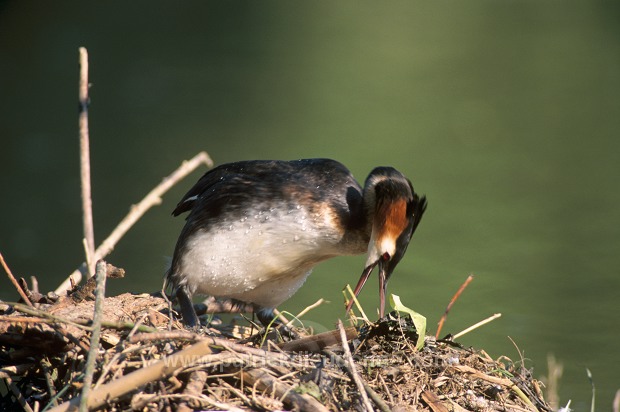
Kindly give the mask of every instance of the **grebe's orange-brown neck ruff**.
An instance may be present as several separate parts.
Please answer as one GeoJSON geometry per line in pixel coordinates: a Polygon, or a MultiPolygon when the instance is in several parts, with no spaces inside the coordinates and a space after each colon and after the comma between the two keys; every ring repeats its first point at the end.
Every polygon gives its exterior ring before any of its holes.
{"type": "Polygon", "coordinates": [[[244,161],[221,165],[207,172],[183,198],[174,210],[173,215],[190,212],[177,243],[166,281],[175,289],[185,323],[193,328],[200,323],[190,300],[195,293],[252,304],[260,321],[267,325],[273,318],[273,309],[293,295],[301,286],[317,263],[336,256],[367,253],[365,268],[355,290],[356,297],[374,268],[379,265],[380,301],[380,316],[384,315],[386,284],[403,255],[426,207],[426,197],[417,195],[408,179],[392,167],[378,167],[371,171],[362,189],[347,168],[338,162],[327,159],[307,159],[294,161],[244,161]]]}

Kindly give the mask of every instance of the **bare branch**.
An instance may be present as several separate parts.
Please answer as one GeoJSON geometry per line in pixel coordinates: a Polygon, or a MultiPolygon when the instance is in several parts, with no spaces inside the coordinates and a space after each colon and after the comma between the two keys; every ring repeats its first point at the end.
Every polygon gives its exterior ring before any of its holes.
{"type": "Polygon", "coordinates": [[[438,339],[441,330],[449,312],[454,304],[461,294],[473,279],[473,275],[469,275],[468,277],[454,295],[450,301],[445,311],[438,324],[438,328],[436,332],[435,338],[438,339]]]}
{"type": "Polygon", "coordinates": [[[485,324],[490,322],[502,316],[501,313],[497,313],[473,325],[458,333],[453,336],[453,339],[456,339],[484,325],[485,324]]]}
{"type": "MultiPolygon", "coordinates": [[[[92,211],[90,164],[89,134],[88,119],[89,94],[88,69],[88,53],[85,47],[79,47],[79,54],[80,73],[79,84],[79,123],[80,157],[81,185],[83,220],[83,227],[86,252],[86,256],[93,257],[95,249],[94,230],[92,211]]],[[[94,274],[96,259],[92,259],[88,266],[88,274],[94,274]]]]}
{"type": "Polygon", "coordinates": [[[31,307],[35,307],[34,306],[25,293],[13,275],[10,269],[6,263],[1,253],[0,254],[0,262],[8,276],[10,280],[13,284],[24,301],[25,303],[31,307]]]}

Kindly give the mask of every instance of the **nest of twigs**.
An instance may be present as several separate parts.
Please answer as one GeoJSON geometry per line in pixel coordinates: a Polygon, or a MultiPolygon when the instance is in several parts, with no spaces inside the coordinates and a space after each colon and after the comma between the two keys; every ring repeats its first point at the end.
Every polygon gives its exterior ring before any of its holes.
{"type": "MultiPolygon", "coordinates": [[[[417,334],[410,319],[392,313],[376,324],[345,328],[284,343],[277,343],[270,339],[251,339],[259,332],[253,326],[219,325],[194,332],[186,330],[171,311],[170,303],[159,294],[125,294],[104,299],[101,332],[91,386],[85,401],[88,408],[112,411],[137,410],[304,410],[411,410],[440,411],[483,410],[550,411],[542,396],[539,385],[529,372],[504,357],[499,361],[491,359],[485,352],[462,347],[448,340],[440,341],[427,337],[422,350],[415,349],[417,334]]],[[[0,325],[0,376],[4,381],[0,410],[74,410],[84,396],[84,379],[92,332],[93,302],[82,290],[77,298],[73,295],[60,298],[40,296],[37,305],[3,304],[0,325]]]]}

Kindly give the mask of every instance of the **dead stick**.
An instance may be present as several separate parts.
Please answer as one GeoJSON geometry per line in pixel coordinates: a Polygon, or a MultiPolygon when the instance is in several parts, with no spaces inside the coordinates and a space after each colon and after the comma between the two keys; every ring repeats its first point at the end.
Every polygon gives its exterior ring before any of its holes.
{"type": "Polygon", "coordinates": [[[310,305],[305,308],[295,316],[292,320],[285,324],[286,328],[292,326],[294,320],[299,319],[306,314],[311,310],[319,306],[324,303],[325,303],[325,299],[321,298],[313,304],[310,305]]]}
{"type": "Polygon", "coordinates": [[[354,363],[348,343],[345,330],[341,320],[338,320],[337,326],[340,333],[340,337],[344,352],[344,356],[346,361],[348,365],[348,371],[355,383],[362,399],[362,402],[366,411],[371,412],[373,411],[372,405],[371,405],[364,387],[360,376],[355,367],[355,363],[354,363]]]}
{"type": "Polygon", "coordinates": [[[13,275],[10,269],[6,263],[1,253],[0,254],[0,262],[2,265],[10,280],[13,284],[17,290],[17,291],[26,304],[30,306],[30,307],[34,307],[34,306],[25,293],[13,275]]]}
{"type": "MultiPolygon", "coordinates": [[[[209,167],[213,167],[213,162],[206,152],[201,152],[188,161],[185,161],[171,174],[163,179],[163,181],[153,189],[137,204],[132,206],[129,213],[125,217],[95,251],[93,258],[96,261],[105,257],[112,251],[117,243],[132,226],[152,207],[161,203],[161,197],[174,185],[196,169],[200,164],[204,164],[209,167]]],[[[84,262],[81,267],[75,270],[69,277],[80,278],[82,274],[86,269],[84,262]]],[[[69,281],[68,279],[54,291],[59,295],[64,291],[68,289],[69,281]]]]}
{"type": "MultiPolygon", "coordinates": [[[[88,78],[89,74],[88,57],[87,48],[79,47],[79,63],[80,67],[79,86],[79,121],[81,188],[82,200],[83,224],[84,237],[86,245],[86,255],[94,258],[95,245],[92,209],[90,159],[89,136],[88,116],[89,96],[89,83],[88,78]]],[[[89,274],[94,274],[96,259],[92,259],[88,268],[89,274]]]]}
{"type": "Polygon", "coordinates": [[[276,317],[283,323],[286,325],[287,325],[290,323],[292,323],[292,321],[289,321],[278,309],[274,309],[273,312],[276,317]]]}
{"type": "Polygon", "coordinates": [[[459,297],[464,290],[473,279],[473,275],[469,275],[468,277],[454,295],[448,305],[445,311],[438,324],[438,328],[435,337],[437,340],[447,316],[453,305],[459,297]]]}
{"type": "Polygon", "coordinates": [[[501,313],[497,313],[479,322],[454,335],[453,338],[455,340],[464,335],[479,327],[480,327],[502,316],[501,313]]]}
{"type": "Polygon", "coordinates": [[[103,304],[105,297],[106,267],[106,262],[101,260],[96,263],[96,279],[97,281],[92,330],[90,344],[84,376],[82,394],[79,406],[79,412],[85,412],[89,411],[87,405],[97,358],[99,350],[99,344],[103,314],[103,304]]]}

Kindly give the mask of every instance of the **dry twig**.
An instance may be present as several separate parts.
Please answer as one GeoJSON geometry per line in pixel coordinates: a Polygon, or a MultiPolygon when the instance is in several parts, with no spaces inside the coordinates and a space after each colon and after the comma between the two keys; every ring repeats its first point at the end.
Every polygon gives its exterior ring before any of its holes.
{"type": "Polygon", "coordinates": [[[486,318],[479,322],[454,335],[452,339],[456,339],[482,326],[502,316],[500,312],[486,318]]]}
{"type": "Polygon", "coordinates": [[[438,324],[438,328],[434,338],[439,339],[439,335],[449,312],[456,301],[464,290],[469,284],[473,279],[473,275],[469,275],[468,277],[454,295],[450,301],[445,311],[438,324]]]}
{"type": "Polygon", "coordinates": [[[34,306],[25,293],[13,275],[10,269],[6,263],[1,253],[0,254],[0,262],[2,265],[10,280],[11,281],[26,304],[31,307],[35,307],[34,306]]]}
{"type": "Polygon", "coordinates": [[[88,269],[89,274],[94,275],[96,258],[94,260],[95,250],[94,229],[92,211],[91,182],[90,175],[90,158],[88,117],[89,95],[89,86],[88,75],[89,77],[88,54],[86,48],[80,46],[79,51],[80,79],[79,77],[79,121],[81,188],[82,202],[84,239],[86,256],[90,258],[88,269]]]}
{"type": "Polygon", "coordinates": [[[310,305],[305,308],[294,317],[295,318],[289,321],[289,322],[285,324],[286,327],[290,327],[296,319],[299,319],[313,309],[314,309],[319,306],[326,302],[325,299],[321,298],[320,299],[315,302],[315,303],[310,305]]]}

